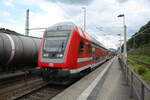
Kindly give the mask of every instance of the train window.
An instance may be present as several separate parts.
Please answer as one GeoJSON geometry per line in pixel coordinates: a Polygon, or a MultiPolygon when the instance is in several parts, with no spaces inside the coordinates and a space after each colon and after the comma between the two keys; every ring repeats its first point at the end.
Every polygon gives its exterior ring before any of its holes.
{"type": "Polygon", "coordinates": [[[88,46],[88,53],[90,54],[92,50],[92,48],[90,44],[88,46]]]}
{"type": "Polygon", "coordinates": [[[82,40],[79,45],[79,53],[83,52],[84,50],[84,42],[82,40]]]}

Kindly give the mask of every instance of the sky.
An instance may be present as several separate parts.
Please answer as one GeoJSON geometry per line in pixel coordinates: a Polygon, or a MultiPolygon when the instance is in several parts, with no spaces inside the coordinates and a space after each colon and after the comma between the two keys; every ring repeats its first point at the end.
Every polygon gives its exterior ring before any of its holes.
{"type": "MultiPolygon", "coordinates": [[[[83,7],[86,7],[86,30],[90,35],[94,37],[104,45],[105,47],[110,48],[114,48],[116,49],[119,45],[119,41],[120,37],[116,35],[121,33],[121,39],[123,39],[123,18],[116,17],[120,14],[124,14],[125,16],[125,22],[127,26],[127,38],[130,38],[134,33],[138,31],[140,27],[147,23],[150,19],[150,0],[0,0],[0,27],[7,28],[15,31],[22,34],[25,34],[25,28],[26,10],[28,9],[30,10],[29,23],[29,28],[46,28],[51,26],[59,22],[67,21],[71,21],[75,23],[79,27],[83,28],[84,16],[83,7]]],[[[37,37],[41,37],[44,35],[42,35],[44,30],[30,30],[30,35],[33,36],[37,37]]]]}

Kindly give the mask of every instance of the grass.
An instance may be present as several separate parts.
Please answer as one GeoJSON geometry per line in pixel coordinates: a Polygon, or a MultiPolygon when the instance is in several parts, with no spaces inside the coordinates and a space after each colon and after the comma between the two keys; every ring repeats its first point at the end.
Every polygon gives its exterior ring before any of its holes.
{"type": "Polygon", "coordinates": [[[129,61],[127,61],[127,64],[137,73],[149,84],[150,84],[150,69],[148,68],[146,68],[141,65],[139,65],[133,62],[129,61]]]}
{"type": "Polygon", "coordinates": [[[140,47],[133,49],[135,48],[129,48],[131,49],[127,52],[130,54],[135,55],[141,55],[150,56],[150,43],[146,43],[148,44],[145,44],[140,47]]]}
{"type": "MultiPolygon", "coordinates": [[[[128,52],[128,58],[130,59],[134,59],[138,61],[142,62],[146,64],[150,64],[150,43],[148,43],[141,46],[142,47],[134,48],[130,48],[130,50],[128,52]]],[[[150,69],[148,68],[146,68],[142,65],[137,64],[136,62],[128,61],[127,64],[138,74],[149,84],[150,84],[150,69]]]]}
{"type": "Polygon", "coordinates": [[[142,55],[135,55],[131,54],[133,55],[129,54],[128,57],[131,59],[135,59],[144,63],[149,64],[150,64],[150,56],[142,55]]]}

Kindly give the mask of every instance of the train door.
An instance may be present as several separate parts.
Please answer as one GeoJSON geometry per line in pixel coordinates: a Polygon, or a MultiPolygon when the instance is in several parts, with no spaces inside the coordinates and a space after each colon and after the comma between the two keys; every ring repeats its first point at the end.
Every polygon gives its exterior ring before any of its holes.
{"type": "Polygon", "coordinates": [[[95,64],[95,47],[92,47],[92,52],[93,64],[95,64]]]}

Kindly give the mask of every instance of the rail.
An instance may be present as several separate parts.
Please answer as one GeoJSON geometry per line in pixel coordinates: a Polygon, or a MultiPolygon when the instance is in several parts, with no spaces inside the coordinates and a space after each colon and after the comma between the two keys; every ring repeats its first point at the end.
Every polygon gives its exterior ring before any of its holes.
{"type": "Polygon", "coordinates": [[[125,64],[124,63],[119,57],[119,61],[121,66],[126,79],[127,84],[130,88],[130,97],[134,99],[135,100],[150,100],[150,85],[149,85],[138,75],[127,65],[125,64]]]}

